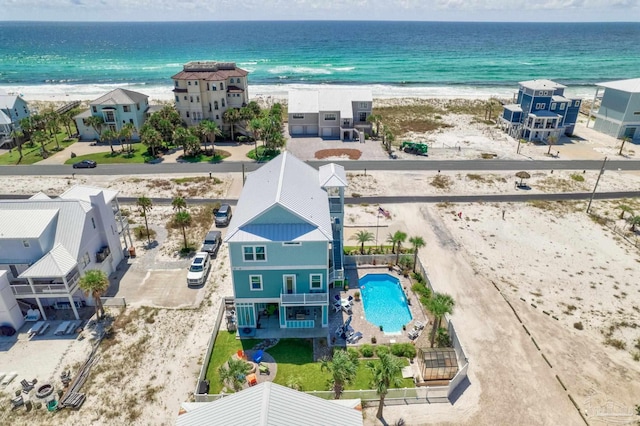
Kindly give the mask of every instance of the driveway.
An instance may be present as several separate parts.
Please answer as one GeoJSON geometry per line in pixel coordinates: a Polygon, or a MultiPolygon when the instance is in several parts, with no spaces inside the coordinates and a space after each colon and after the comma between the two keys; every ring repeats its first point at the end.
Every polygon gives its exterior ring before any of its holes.
{"type": "Polygon", "coordinates": [[[361,151],[362,154],[359,160],[385,160],[389,159],[389,155],[383,149],[380,141],[375,141],[370,139],[363,142],[345,142],[338,140],[327,140],[317,137],[291,137],[285,133],[287,140],[287,150],[300,159],[307,161],[319,160],[315,156],[317,151],[328,149],[352,149],[361,151]]]}

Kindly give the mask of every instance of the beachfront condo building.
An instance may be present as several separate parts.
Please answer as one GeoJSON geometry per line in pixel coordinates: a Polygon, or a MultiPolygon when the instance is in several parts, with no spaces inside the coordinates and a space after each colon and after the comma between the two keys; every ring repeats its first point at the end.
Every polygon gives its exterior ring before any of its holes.
{"type": "Polygon", "coordinates": [[[598,83],[591,109],[589,117],[595,117],[593,124],[593,128],[602,133],[618,138],[640,139],[640,78],[630,79],[598,83]],[[594,105],[599,105],[598,111],[593,111],[594,105]]]}
{"type": "Polygon", "coordinates": [[[518,92],[514,103],[504,105],[502,114],[499,118],[499,123],[502,129],[516,139],[525,139],[529,141],[546,141],[550,136],[559,137],[563,135],[569,135],[573,133],[579,112],[581,99],[564,96],[565,86],[549,80],[541,79],[520,82],[518,92]]]}
{"type": "Polygon", "coordinates": [[[277,336],[300,337],[327,336],[330,308],[329,291],[331,284],[342,285],[344,279],[343,230],[344,208],[344,188],[348,185],[344,167],[332,163],[322,166],[317,170],[289,153],[285,152],[249,175],[241,194],[225,240],[229,248],[230,264],[233,283],[236,318],[240,336],[272,337],[269,332],[277,331],[277,336]]]}
{"type": "Polygon", "coordinates": [[[321,89],[319,90],[291,90],[288,95],[288,118],[289,134],[293,137],[321,137],[325,139],[339,139],[345,141],[364,140],[364,133],[371,133],[371,124],[367,122],[367,118],[371,115],[373,100],[371,91],[366,89],[321,89]]]}
{"type": "Polygon", "coordinates": [[[184,65],[183,70],[172,77],[174,84],[175,106],[183,121],[189,126],[196,126],[203,120],[207,119],[214,122],[222,129],[227,129],[223,116],[229,108],[240,108],[247,105],[249,101],[248,84],[248,71],[241,69],[232,62],[194,61],[184,65]]]}
{"type": "Polygon", "coordinates": [[[91,102],[88,109],[79,114],[74,117],[79,133],[80,140],[100,140],[103,132],[108,129],[117,133],[127,124],[132,124],[135,130],[132,136],[132,140],[139,140],[139,136],[138,132],[144,123],[149,109],[148,96],[139,92],[118,88],[91,102]],[[92,116],[102,118],[102,124],[98,126],[92,126],[87,119],[92,116]]]}
{"type": "Polygon", "coordinates": [[[13,141],[10,135],[14,129],[20,129],[19,121],[30,116],[30,111],[27,102],[19,96],[14,94],[10,95],[0,90],[0,148],[4,146],[11,146],[13,141]]]}
{"type": "Polygon", "coordinates": [[[116,191],[96,187],[76,185],[54,199],[40,192],[28,199],[9,199],[0,201],[0,269],[1,305],[14,307],[20,301],[37,309],[43,319],[47,320],[47,311],[44,307],[72,310],[76,319],[80,319],[76,308],[93,302],[79,288],[80,277],[88,270],[99,269],[109,276],[124,258],[125,248],[133,246],[128,223],[121,213],[116,191]],[[2,286],[5,277],[9,285],[2,286]]]}

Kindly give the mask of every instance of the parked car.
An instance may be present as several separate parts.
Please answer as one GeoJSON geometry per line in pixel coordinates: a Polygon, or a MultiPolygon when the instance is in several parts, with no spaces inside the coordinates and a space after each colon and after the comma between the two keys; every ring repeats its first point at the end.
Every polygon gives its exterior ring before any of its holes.
{"type": "Polygon", "coordinates": [[[207,275],[209,271],[210,267],[210,255],[206,252],[198,252],[194,258],[189,269],[187,276],[187,282],[188,286],[194,286],[203,285],[206,281],[207,275]]]}
{"type": "Polygon", "coordinates": [[[221,242],[221,231],[211,231],[207,233],[207,234],[204,240],[202,247],[200,251],[206,252],[210,254],[210,256],[215,258],[219,249],[221,242]]]}
{"type": "Polygon", "coordinates": [[[215,214],[215,223],[217,227],[226,226],[228,225],[232,217],[232,210],[230,204],[222,204],[218,210],[215,214]]]}
{"type": "Polygon", "coordinates": [[[95,161],[91,160],[83,160],[79,162],[73,164],[73,168],[94,168],[98,165],[97,164],[95,161]]]}

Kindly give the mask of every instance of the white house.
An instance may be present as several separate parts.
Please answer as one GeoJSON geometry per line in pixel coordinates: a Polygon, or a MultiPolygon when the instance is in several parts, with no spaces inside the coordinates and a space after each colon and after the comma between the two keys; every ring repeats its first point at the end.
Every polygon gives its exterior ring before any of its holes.
{"type": "Polygon", "coordinates": [[[371,132],[371,124],[366,121],[372,110],[373,99],[371,91],[367,89],[322,89],[320,90],[293,90],[288,93],[288,118],[289,134],[292,136],[315,137],[319,136],[325,139],[338,139],[346,141],[350,141],[364,138],[363,132],[371,132]]]}
{"type": "Polygon", "coordinates": [[[634,79],[629,79],[598,83],[590,113],[590,117],[595,116],[595,121],[592,128],[600,132],[617,138],[621,138],[625,137],[633,139],[640,139],[640,78],[634,79]],[[600,106],[598,110],[594,112],[592,107],[600,100],[600,106]]]}
{"type": "Polygon", "coordinates": [[[8,137],[14,128],[19,128],[19,121],[30,116],[30,111],[27,102],[19,96],[15,95],[10,95],[0,90],[0,147],[11,139],[8,137]]]}
{"type": "Polygon", "coordinates": [[[95,187],[76,185],[56,198],[51,198],[41,192],[28,199],[0,200],[0,280],[3,270],[8,281],[10,291],[0,291],[1,306],[15,306],[17,299],[37,306],[45,320],[44,306],[67,309],[71,308],[78,320],[77,307],[86,302],[86,297],[79,288],[79,280],[86,270],[99,269],[110,275],[124,257],[125,249],[132,245],[127,219],[121,215],[116,191],[95,187]]]}
{"type": "Polygon", "coordinates": [[[88,109],[79,114],[74,117],[79,132],[80,140],[90,140],[99,139],[100,136],[93,127],[87,124],[86,119],[92,116],[97,116],[102,118],[104,123],[101,130],[109,129],[115,132],[119,132],[125,124],[132,123],[136,130],[132,138],[134,140],[138,140],[139,136],[137,132],[143,125],[147,115],[147,110],[149,109],[148,96],[139,92],[118,88],[91,102],[88,109]]]}

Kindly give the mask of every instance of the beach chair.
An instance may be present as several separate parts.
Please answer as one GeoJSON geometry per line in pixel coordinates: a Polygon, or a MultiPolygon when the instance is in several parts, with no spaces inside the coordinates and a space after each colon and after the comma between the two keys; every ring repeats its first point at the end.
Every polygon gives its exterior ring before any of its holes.
{"type": "Polygon", "coordinates": [[[408,336],[410,340],[414,340],[419,336],[420,332],[420,330],[416,329],[412,330],[408,333],[408,336]]]}
{"type": "Polygon", "coordinates": [[[264,355],[264,351],[262,350],[258,350],[253,356],[252,361],[258,364],[261,363],[262,360],[264,355]]]}
{"type": "Polygon", "coordinates": [[[50,325],[49,323],[45,323],[43,327],[39,330],[38,335],[44,335],[47,331],[49,329],[50,325]]]}
{"type": "Polygon", "coordinates": [[[21,383],[23,390],[24,393],[29,393],[34,387],[37,382],[37,379],[33,379],[32,381],[28,381],[25,379],[24,378],[21,382],[21,383]]]}
{"type": "Polygon", "coordinates": [[[71,321],[65,332],[65,334],[68,335],[75,333],[80,323],[79,322],[71,321]]]}
{"type": "Polygon", "coordinates": [[[43,321],[38,321],[29,329],[27,333],[28,333],[29,337],[31,337],[37,334],[45,324],[45,322],[43,321]]]}
{"type": "Polygon", "coordinates": [[[253,386],[255,386],[257,383],[257,378],[255,374],[250,374],[246,376],[247,382],[250,387],[253,386]]]}
{"type": "Polygon", "coordinates": [[[69,326],[70,322],[68,321],[64,321],[59,325],[54,333],[57,337],[58,336],[65,334],[68,326],[69,326]]]}
{"type": "Polygon", "coordinates": [[[264,374],[269,375],[270,373],[270,371],[268,365],[261,362],[258,366],[259,372],[260,374],[264,374]]]}
{"type": "Polygon", "coordinates": [[[424,329],[425,325],[420,321],[416,321],[414,324],[414,329],[420,330],[424,329]]]}

